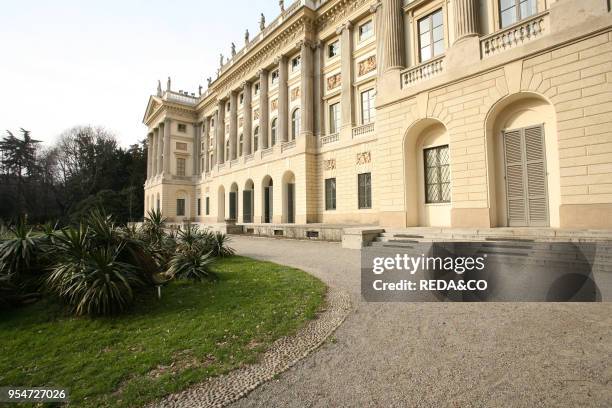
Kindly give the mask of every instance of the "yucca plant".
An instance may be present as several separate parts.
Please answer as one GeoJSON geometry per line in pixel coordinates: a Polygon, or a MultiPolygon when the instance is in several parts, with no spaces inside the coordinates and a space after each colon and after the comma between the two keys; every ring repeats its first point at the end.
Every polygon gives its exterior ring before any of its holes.
{"type": "Polygon", "coordinates": [[[229,246],[229,242],[231,241],[231,237],[227,235],[220,232],[216,232],[213,236],[213,246],[212,255],[216,257],[226,257],[235,255],[235,250],[229,246]]]}
{"type": "Polygon", "coordinates": [[[165,275],[170,279],[185,279],[198,281],[209,280],[216,280],[216,276],[210,269],[210,264],[215,260],[210,255],[210,253],[203,254],[196,250],[188,250],[181,252],[177,252],[168,264],[168,269],[165,275]]]}
{"type": "Polygon", "coordinates": [[[10,227],[8,237],[0,243],[0,270],[6,274],[11,275],[17,278],[23,278],[22,274],[29,273],[36,262],[36,257],[40,251],[40,239],[33,234],[33,230],[27,226],[23,218],[15,225],[10,227]]]}
{"type": "Polygon", "coordinates": [[[165,233],[166,219],[159,210],[150,210],[145,217],[143,227],[143,231],[147,239],[147,243],[153,243],[160,242],[166,234],[165,233]]]}

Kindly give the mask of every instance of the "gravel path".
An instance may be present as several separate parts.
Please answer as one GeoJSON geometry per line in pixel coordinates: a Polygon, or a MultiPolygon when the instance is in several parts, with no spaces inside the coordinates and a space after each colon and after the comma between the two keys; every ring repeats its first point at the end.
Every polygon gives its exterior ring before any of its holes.
{"type": "Polygon", "coordinates": [[[486,303],[364,303],[360,295],[360,251],[342,249],[339,244],[257,238],[236,237],[232,244],[241,255],[267,260],[300,268],[320,278],[332,287],[351,293],[354,310],[335,333],[333,339],[275,379],[260,386],[244,398],[234,403],[233,407],[586,407],[612,407],[612,304],[486,303]]]}

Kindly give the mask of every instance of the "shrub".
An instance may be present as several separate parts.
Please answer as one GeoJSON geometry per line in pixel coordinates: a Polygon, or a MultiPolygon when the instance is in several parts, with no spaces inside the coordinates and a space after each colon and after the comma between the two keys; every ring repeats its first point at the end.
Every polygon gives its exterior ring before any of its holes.
{"type": "Polygon", "coordinates": [[[218,232],[213,234],[213,256],[220,257],[226,257],[235,255],[235,250],[228,245],[231,239],[228,235],[218,232]]]}
{"type": "Polygon", "coordinates": [[[198,281],[207,280],[215,280],[216,276],[209,268],[209,266],[214,260],[209,253],[203,254],[194,250],[188,250],[190,251],[177,252],[171,260],[170,260],[168,269],[166,273],[167,277],[171,279],[177,278],[180,279],[186,279],[198,281]]]}
{"type": "Polygon", "coordinates": [[[27,227],[23,218],[14,226],[9,229],[9,233],[7,239],[0,244],[0,270],[6,274],[21,278],[21,275],[30,272],[32,267],[36,262],[36,257],[40,250],[40,240],[33,234],[32,229],[27,227]]]}

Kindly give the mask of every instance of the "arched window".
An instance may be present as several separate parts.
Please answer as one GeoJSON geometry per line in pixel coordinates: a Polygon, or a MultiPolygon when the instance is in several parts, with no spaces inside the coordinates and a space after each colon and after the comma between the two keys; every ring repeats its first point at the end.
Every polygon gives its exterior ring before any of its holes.
{"type": "Polygon", "coordinates": [[[225,154],[225,161],[231,160],[230,159],[230,144],[229,140],[226,141],[225,154]]]}
{"type": "Polygon", "coordinates": [[[272,121],[271,126],[271,146],[273,146],[276,144],[277,126],[277,120],[275,117],[272,121]]]}
{"type": "Polygon", "coordinates": [[[243,134],[240,134],[239,138],[238,155],[240,158],[243,154],[243,142],[244,144],[243,138],[243,134]]]}
{"type": "Polygon", "coordinates": [[[292,127],[291,140],[295,140],[298,135],[299,135],[300,131],[300,124],[301,126],[300,119],[300,109],[297,109],[293,111],[292,116],[292,127]]]}
{"type": "Polygon", "coordinates": [[[259,127],[255,127],[254,131],[253,140],[253,152],[254,152],[258,151],[259,141],[259,127]]]}

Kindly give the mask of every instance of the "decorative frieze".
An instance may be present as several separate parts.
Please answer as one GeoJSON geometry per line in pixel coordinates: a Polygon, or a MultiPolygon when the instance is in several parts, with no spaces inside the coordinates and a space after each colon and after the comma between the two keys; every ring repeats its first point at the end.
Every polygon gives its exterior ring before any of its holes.
{"type": "Polygon", "coordinates": [[[291,90],[291,97],[290,97],[292,102],[300,98],[301,94],[301,89],[300,87],[296,87],[291,90]]]}
{"type": "Polygon", "coordinates": [[[362,76],[373,71],[377,68],[376,56],[372,56],[358,63],[358,76],[362,76]]]}
{"type": "Polygon", "coordinates": [[[327,90],[329,91],[334,89],[340,86],[342,82],[342,78],[340,73],[338,73],[327,78],[327,90]]]}
{"type": "Polygon", "coordinates": [[[331,170],[335,170],[336,168],[336,159],[327,159],[329,160],[324,160],[324,170],[328,171],[331,170]]]}
{"type": "Polygon", "coordinates": [[[272,99],[271,105],[271,109],[272,111],[276,111],[278,108],[278,99],[274,99],[273,101],[272,99]]]}
{"type": "Polygon", "coordinates": [[[371,152],[369,151],[367,152],[358,153],[356,159],[356,165],[362,165],[371,163],[371,152]]]}
{"type": "Polygon", "coordinates": [[[244,118],[242,117],[240,117],[238,121],[238,123],[239,127],[243,127],[244,125],[244,118]]]}
{"type": "Polygon", "coordinates": [[[187,143],[177,142],[176,143],[176,150],[185,151],[187,151],[187,143]]]}
{"type": "Polygon", "coordinates": [[[254,120],[259,120],[260,115],[260,111],[259,109],[255,109],[253,115],[254,120]]]}

